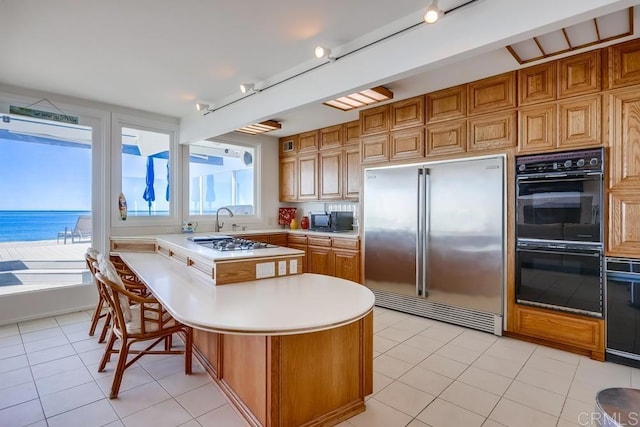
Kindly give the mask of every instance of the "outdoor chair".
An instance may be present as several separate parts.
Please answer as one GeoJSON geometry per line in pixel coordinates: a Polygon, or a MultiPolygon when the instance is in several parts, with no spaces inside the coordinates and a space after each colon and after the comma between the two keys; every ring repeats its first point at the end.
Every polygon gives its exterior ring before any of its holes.
{"type": "Polygon", "coordinates": [[[80,215],[77,219],[76,223],[73,229],[69,229],[67,226],[63,231],[58,231],[57,242],[58,244],[62,237],[65,245],[69,237],[72,243],[90,240],[92,237],[92,219],[91,215],[80,215]]]}
{"type": "Polygon", "coordinates": [[[119,353],[109,398],[113,399],[117,397],[125,370],[145,354],[185,354],[185,374],[192,374],[192,328],[182,324],[175,320],[153,296],[144,297],[127,290],[112,264],[107,260],[103,259],[95,276],[101,292],[110,309],[113,323],[102,359],[98,368],[98,372],[103,372],[113,353],[119,353]],[[173,333],[181,332],[184,336],[185,350],[175,350],[171,348],[173,333]],[[135,350],[131,348],[136,342],[152,341],[149,345],[142,350],[135,350]],[[164,341],[164,348],[154,350],[155,346],[164,341]],[[115,340],[120,340],[119,349],[114,349],[115,340]],[[129,354],[135,354],[135,357],[129,359],[129,354]]]}

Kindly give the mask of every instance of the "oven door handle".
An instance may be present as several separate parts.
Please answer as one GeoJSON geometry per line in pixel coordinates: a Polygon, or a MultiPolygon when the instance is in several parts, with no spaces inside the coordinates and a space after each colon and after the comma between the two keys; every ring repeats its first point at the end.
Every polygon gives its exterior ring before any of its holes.
{"type": "Polygon", "coordinates": [[[563,250],[549,250],[543,249],[521,248],[516,248],[516,251],[524,252],[524,251],[528,252],[543,253],[547,254],[568,255],[581,256],[600,257],[601,255],[600,251],[591,251],[587,252],[577,251],[576,252],[563,250]]]}

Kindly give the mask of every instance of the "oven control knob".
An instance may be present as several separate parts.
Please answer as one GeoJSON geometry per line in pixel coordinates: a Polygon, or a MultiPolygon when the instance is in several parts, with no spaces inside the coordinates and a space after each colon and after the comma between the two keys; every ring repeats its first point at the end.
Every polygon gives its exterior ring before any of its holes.
{"type": "Polygon", "coordinates": [[[518,169],[519,169],[520,172],[524,172],[526,170],[526,166],[525,164],[521,164],[518,169]]]}
{"type": "Polygon", "coordinates": [[[598,164],[598,159],[596,158],[592,158],[590,161],[590,165],[594,166],[598,164]]]}
{"type": "Polygon", "coordinates": [[[566,160],[564,163],[564,167],[568,168],[571,167],[572,163],[572,161],[570,160],[566,160]]]}
{"type": "Polygon", "coordinates": [[[585,165],[585,160],[583,159],[579,159],[576,164],[579,167],[581,167],[585,165]]]}

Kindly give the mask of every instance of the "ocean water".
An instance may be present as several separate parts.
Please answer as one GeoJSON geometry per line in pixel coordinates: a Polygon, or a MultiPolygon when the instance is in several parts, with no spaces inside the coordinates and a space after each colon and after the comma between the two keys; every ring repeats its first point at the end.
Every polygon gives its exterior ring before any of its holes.
{"type": "Polygon", "coordinates": [[[25,241],[56,240],[59,231],[63,231],[67,226],[70,230],[75,226],[78,216],[90,214],[88,211],[0,211],[0,242],[16,242],[25,241]]]}

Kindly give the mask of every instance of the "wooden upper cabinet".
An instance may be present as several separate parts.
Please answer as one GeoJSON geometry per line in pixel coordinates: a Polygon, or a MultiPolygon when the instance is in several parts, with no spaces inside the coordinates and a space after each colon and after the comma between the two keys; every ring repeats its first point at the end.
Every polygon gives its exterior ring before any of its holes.
{"type": "Polygon", "coordinates": [[[317,179],[318,175],[318,156],[315,152],[314,154],[305,155],[301,155],[297,157],[298,163],[297,167],[298,169],[298,181],[297,185],[298,191],[298,200],[313,200],[318,199],[318,183],[317,179]]]}
{"type": "Polygon", "coordinates": [[[283,202],[293,201],[297,201],[297,159],[294,157],[286,157],[280,159],[279,168],[279,200],[283,202]]]}
{"type": "Polygon", "coordinates": [[[389,134],[381,134],[379,135],[365,136],[361,138],[361,163],[364,164],[368,163],[385,162],[389,160],[389,134]]]}
{"type": "Polygon", "coordinates": [[[361,185],[361,171],[360,146],[347,146],[344,150],[344,156],[343,195],[345,199],[358,199],[359,197],[361,185]]]}
{"type": "Polygon", "coordinates": [[[473,82],[468,84],[468,114],[470,115],[493,112],[516,107],[516,73],[515,71],[473,82]]]}
{"type": "Polygon", "coordinates": [[[390,104],[390,110],[391,130],[395,130],[408,127],[420,126],[424,124],[424,95],[412,98],[390,104]]]}
{"type": "Polygon", "coordinates": [[[319,132],[320,131],[316,130],[305,132],[298,135],[298,152],[301,153],[306,152],[317,151],[319,145],[318,141],[319,137],[319,132]]]}
{"type": "Polygon", "coordinates": [[[319,130],[319,149],[322,150],[328,149],[341,148],[343,144],[343,138],[344,132],[342,123],[341,125],[330,126],[332,127],[323,128],[319,130]]]}
{"type": "Polygon", "coordinates": [[[517,144],[516,125],[516,112],[506,112],[479,116],[469,119],[467,124],[468,128],[468,151],[472,151],[498,149],[512,147],[517,144]]]}
{"type": "Polygon", "coordinates": [[[519,92],[518,90],[519,105],[523,106],[543,102],[554,101],[556,98],[556,62],[549,62],[543,64],[519,70],[518,72],[519,92]]]}
{"type": "Polygon", "coordinates": [[[608,47],[607,52],[608,63],[607,65],[607,80],[608,88],[611,89],[640,83],[640,40],[636,39],[628,42],[608,47]]]}
{"type": "Polygon", "coordinates": [[[427,126],[426,130],[427,138],[427,145],[426,152],[427,156],[432,155],[460,153],[465,152],[467,143],[466,141],[467,135],[466,124],[466,120],[452,120],[427,126]]]}
{"type": "Polygon", "coordinates": [[[558,146],[564,148],[577,147],[575,148],[585,147],[602,144],[601,133],[601,96],[598,94],[589,96],[585,98],[573,99],[568,99],[558,103],[559,125],[559,135],[558,146]]]}
{"type": "Polygon", "coordinates": [[[466,117],[466,97],[467,89],[466,84],[454,87],[427,94],[426,97],[427,123],[466,117]]]}
{"type": "Polygon", "coordinates": [[[297,154],[298,142],[298,135],[294,135],[292,136],[284,137],[279,139],[279,152],[280,156],[289,156],[297,154]]]}
{"type": "Polygon", "coordinates": [[[343,142],[345,146],[350,145],[360,145],[360,123],[358,119],[354,121],[348,122],[343,124],[343,132],[344,130],[343,142]]]}
{"type": "Polygon", "coordinates": [[[558,60],[558,99],[598,92],[601,90],[601,50],[596,50],[558,60]]]}
{"type": "MultiPolygon", "coordinates": [[[[609,136],[610,154],[610,188],[614,189],[620,186],[632,186],[640,192],[640,90],[635,88],[615,91],[608,95],[608,112],[610,120],[609,136]]],[[[640,224],[640,217],[637,217],[637,224],[640,224]]]]}
{"type": "Polygon", "coordinates": [[[637,189],[625,189],[623,190],[614,190],[609,192],[609,225],[606,254],[609,256],[632,257],[637,258],[640,254],[640,191],[637,189]]]}
{"type": "Polygon", "coordinates": [[[363,136],[380,133],[389,132],[389,105],[384,105],[360,111],[360,135],[363,136]]]}
{"type": "Polygon", "coordinates": [[[320,199],[341,199],[343,195],[343,187],[342,183],[343,177],[343,152],[342,148],[337,150],[324,151],[319,154],[319,185],[320,199]]]}
{"type": "Polygon", "coordinates": [[[557,120],[556,115],[556,105],[555,104],[547,104],[531,107],[521,108],[519,112],[519,137],[518,150],[520,153],[533,152],[541,152],[556,148],[556,124],[557,120]]]}
{"type": "Polygon", "coordinates": [[[412,128],[391,132],[390,137],[390,160],[394,160],[420,158],[424,157],[425,144],[424,141],[424,129],[421,125],[421,127],[412,128]]]}

